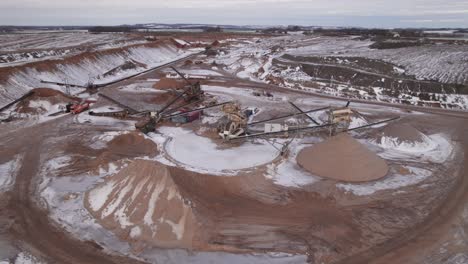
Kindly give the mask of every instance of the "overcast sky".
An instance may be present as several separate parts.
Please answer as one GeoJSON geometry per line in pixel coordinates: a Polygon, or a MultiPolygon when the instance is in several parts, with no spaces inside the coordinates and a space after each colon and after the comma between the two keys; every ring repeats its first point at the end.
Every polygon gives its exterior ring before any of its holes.
{"type": "Polygon", "coordinates": [[[168,0],[13,0],[0,0],[0,24],[5,25],[112,25],[146,23],[196,23],[219,24],[252,25],[287,25],[350,26],[377,27],[468,27],[468,0],[325,0],[168,0]]]}

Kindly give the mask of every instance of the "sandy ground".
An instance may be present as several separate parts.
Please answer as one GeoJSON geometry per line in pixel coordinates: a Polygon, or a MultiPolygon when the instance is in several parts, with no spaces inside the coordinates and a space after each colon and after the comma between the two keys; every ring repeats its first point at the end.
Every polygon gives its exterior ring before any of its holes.
{"type": "Polygon", "coordinates": [[[105,228],[112,229],[124,240],[129,239],[134,241],[134,251],[141,251],[146,247],[179,248],[192,249],[193,234],[196,228],[194,216],[190,207],[184,203],[177,186],[172,179],[169,170],[164,166],[159,165],[152,161],[137,160],[103,183],[86,193],[85,206],[98,219],[105,228]]]}
{"type": "MultiPolygon", "coordinates": [[[[32,117],[0,125],[0,168],[6,168],[14,183],[5,185],[0,205],[1,215],[0,243],[7,241],[5,258],[14,258],[15,254],[25,251],[50,263],[209,263],[425,263],[444,263],[443,259],[462,259],[467,250],[462,230],[466,230],[466,204],[468,200],[465,152],[468,148],[466,113],[360,101],[351,106],[371,120],[378,120],[401,114],[402,119],[391,125],[353,133],[341,139],[327,139],[327,131],[314,134],[300,134],[291,145],[291,151],[284,157],[271,156],[264,162],[257,162],[239,152],[238,159],[247,158],[253,163],[246,168],[232,161],[229,173],[207,165],[221,155],[235,159],[229,151],[269,146],[266,141],[242,142],[232,146],[224,146],[201,129],[211,129],[211,121],[219,116],[219,110],[209,111],[203,119],[181,127],[167,127],[147,136],[133,131],[133,121],[89,117],[86,112],[77,116],[65,115],[41,122],[29,122],[32,117]],[[201,152],[191,164],[183,147],[189,145],[194,154],[201,152]],[[328,143],[343,151],[336,154],[319,150],[328,143]],[[182,131],[192,136],[177,138],[173,131],[182,131]],[[12,160],[19,160],[17,168],[10,171],[10,165],[12,160]],[[347,162],[363,166],[348,170],[347,162]],[[317,167],[334,169],[330,171],[314,171],[317,167]],[[355,183],[356,175],[358,180],[374,180],[366,183],[355,183]],[[323,166],[328,162],[337,160],[340,164],[323,166]],[[447,255],[435,254],[445,248],[447,255]],[[196,145],[204,140],[211,143],[196,145]]],[[[345,104],[343,100],[240,79],[209,65],[197,65],[180,63],[179,67],[190,75],[211,75],[201,83],[218,100],[237,100],[246,106],[259,108],[260,114],[251,118],[257,120],[295,111],[286,106],[288,99],[307,109],[330,105],[339,106],[345,104]],[[274,93],[272,97],[251,95],[254,90],[274,93]]],[[[158,70],[105,87],[104,91],[130,103],[146,100],[149,92],[127,92],[130,84],[141,83],[150,90],[167,74],[158,70]]],[[[108,107],[113,104],[100,98],[96,105],[108,107]]],[[[293,122],[308,123],[299,118],[293,122]]],[[[146,107],[135,103],[134,107],[146,107]]]]}
{"type": "Polygon", "coordinates": [[[366,182],[379,179],[387,175],[389,169],[385,161],[369,150],[364,146],[346,133],[342,133],[327,140],[304,149],[298,154],[297,161],[299,165],[311,173],[325,178],[329,178],[344,182],[366,182]]]}

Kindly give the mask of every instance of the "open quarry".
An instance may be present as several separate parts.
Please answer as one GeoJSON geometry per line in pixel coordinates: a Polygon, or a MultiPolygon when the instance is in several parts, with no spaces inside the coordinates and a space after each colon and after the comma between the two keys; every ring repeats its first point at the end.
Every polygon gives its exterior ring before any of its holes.
{"type": "Polygon", "coordinates": [[[434,263],[451,264],[468,263],[468,44],[436,43],[393,49],[372,49],[373,41],[359,36],[328,36],[317,34],[177,33],[171,34],[127,33],[44,32],[24,34],[3,34],[0,40],[0,264],[19,263],[281,263],[434,263]]]}

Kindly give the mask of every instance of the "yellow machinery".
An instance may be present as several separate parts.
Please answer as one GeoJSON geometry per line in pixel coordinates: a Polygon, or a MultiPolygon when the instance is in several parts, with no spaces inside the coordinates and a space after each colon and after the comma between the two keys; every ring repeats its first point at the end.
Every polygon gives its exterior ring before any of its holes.
{"type": "Polygon", "coordinates": [[[227,118],[224,123],[223,121],[218,128],[219,135],[224,139],[230,139],[238,136],[245,133],[245,129],[247,125],[247,118],[245,114],[240,107],[239,103],[231,103],[223,105],[222,110],[226,115],[227,118]]]}
{"type": "Polygon", "coordinates": [[[330,126],[330,136],[333,136],[336,132],[337,127],[343,128],[348,128],[350,124],[351,121],[351,117],[353,113],[352,109],[348,107],[344,107],[346,108],[332,109],[329,112],[329,123],[333,125],[330,126]]]}

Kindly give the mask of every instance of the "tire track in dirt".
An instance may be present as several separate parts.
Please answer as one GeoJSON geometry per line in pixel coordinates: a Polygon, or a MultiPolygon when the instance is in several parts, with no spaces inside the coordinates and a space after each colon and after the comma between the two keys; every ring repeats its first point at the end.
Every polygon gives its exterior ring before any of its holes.
{"type": "MultiPolygon", "coordinates": [[[[337,264],[350,264],[373,263],[379,264],[388,263],[420,263],[415,258],[424,253],[424,250],[432,246],[436,246],[438,242],[448,231],[453,223],[462,212],[466,203],[468,203],[468,156],[465,155],[464,160],[456,186],[449,194],[441,205],[428,216],[424,222],[419,224],[410,230],[405,230],[392,239],[363,252],[347,257],[337,264]]],[[[239,85],[255,89],[268,89],[268,91],[289,92],[308,96],[341,101],[349,101],[369,105],[391,107],[406,110],[416,111],[434,115],[439,118],[447,117],[459,119],[468,119],[468,112],[457,110],[442,109],[407,105],[395,104],[383,102],[358,100],[350,100],[346,98],[326,95],[303,91],[267,84],[263,84],[245,80],[241,80],[233,78],[231,81],[239,85]]],[[[468,134],[464,131],[468,131],[468,123],[463,121],[458,123],[457,131],[457,143],[462,146],[464,153],[468,153],[468,134]]]]}
{"type": "MultiPolygon", "coordinates": [[[[109,255],[102,251],[101,247],[93,242],[84,242],[73,237],[61,228],[50,219],[46,210],[42,208],[37,204],[36,189],[35,183],[40,169],[40,157],[42,152],[46,147],[41,144],[48,138],[56,136],[60,132],[68,132],[66,128],[63,131],[64,126],[60,126],[58,120],[63,120],[67,117],[39,125],[33,129],[29,128],[16,130],[13,134],[22,135],[20,139],[14,144],[15,151],[23,152],[24,156],[23,163],[18,173],[8,208],[15,216],[15,223],[12,228],[12,232],[15,238],[19,240],[23,247],[32,248],[33,252],[37,252],[50,263],[97,263],[101,264],[140,263],[144,263],[126,257],[109,255]]],[[[68,121],[65,126],[69,125],[68,121]]],[[[10,134],[5,137],[10,137],[10,134]]]]}
{"type": "MultiPolygon", "coordinates": [[[[391,263],[422,263],[419,258],[423,257],[427,251],[437,246],[439,242],[450,230],[464,209],[464,205],[468,202],[468,156],[465,154],[462,167],[459,171],[460,174],[454,188],[447,196],[444,202],[420,223],[408,230],[403,230],[393,238],[368,250],[346,258],[337,264],[349,264],[372,263],[378,264],[391,263]]],[[[468,128],[468,123],[460,123],[457,129],[457,141],[463,148],[463,153],[468,153],[468,134],[464,133],[468,128]]]]}

